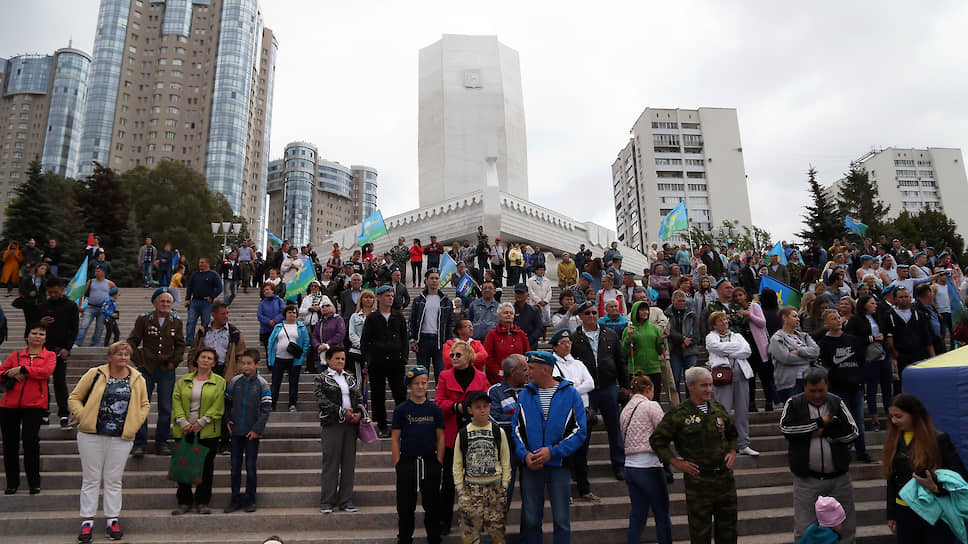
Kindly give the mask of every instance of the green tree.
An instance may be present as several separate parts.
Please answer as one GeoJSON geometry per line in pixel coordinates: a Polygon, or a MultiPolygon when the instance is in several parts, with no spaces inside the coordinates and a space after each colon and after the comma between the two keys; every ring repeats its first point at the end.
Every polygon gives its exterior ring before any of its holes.
{"type": "Polygon", "coordinates": [[[838,211],[834,202],[829,201],[816,179],[816,169],[811,165],[807,173],[811,196],[814,204],[806,206],[807,213],[803,217],[804,230],[797,234],[801,239],[818,241],[825,247],[830,244],[835,237],[841,236],[843,232],[842,219],[838,220],[838,211]]]}
{"type": "Polygon", "coordinates": [[[754,250],[762,253],[769,250],[773,244],[771,234],[765,229],[755,226],[746,226],[738,227],[730,221],[724,220],[719,227],[715,227],[709,231],[702,230],[694,225],[689,232],[692,241],[693,247],[697,248],[705,243],[717,249],[724,245],[734,243],[737,249],[742,251],[749,250],[754,250]]]}
{"type": "Polygon", "coordinates": [[[957,231],[957,224],[942,212],[937,210],[925,209],[916,214],[905,211],[884,227],[888,236],[909,242],[916,242],[920,240],[927,240],[936,248],[939,254],[945,247],[951,247],[954,261],[961,262],[965,247],[965,240],[957,231]]]}
{"type": "Polygon", "coordinates": [[[845,176],[839,187],[836,202],[838,215],[837,220],[841,223],[848,214],[854,219],[860,221],[868,226],[865,236],[876,238],[882,233],[887,215],[891,208],[879,199],[879,194],[876,184],[871,182],[867,173],[853,167],[845,176]]]}
{"type": "Polygon", "coordinates": [[[58,176],[51,174],[44,174],[41,170],[41,164],[37,159],[29,164],[27,181],[15,188],[15,195],[8,204],[3,227],[4,238],[10,241],[16,241],[22,245],[30,238],[35,238],[39,247],[43,247],[48,239],[56,214],[53,198],[58,194],[52,190],[57,183],[58,176]]]}
{"type": "Polygon", "coordinates": [[[136,233],[130,232],[128,226],[129,215],[131,210],[128,194],[123,188],[120,177],[112,170],[96,163],[92,175],[76,183],[75,198],[80,218],[87,230],[96,234],[100,239],[100,245],[104,248],[106,259],[112,263],[112,280],[122,286],[133,286],[138,273],[137,253],[138,241],[136,233]]]}

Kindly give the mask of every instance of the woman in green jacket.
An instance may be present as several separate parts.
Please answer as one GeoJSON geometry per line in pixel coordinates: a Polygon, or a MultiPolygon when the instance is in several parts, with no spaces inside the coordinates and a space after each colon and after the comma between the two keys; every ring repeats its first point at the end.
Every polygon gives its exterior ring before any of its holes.
{"type": "Polygon", "coordinates": [[[226,383],[222,377],[212,372],[217,358],[216,350],[205,346],[197,352],[195,358],[196,371],[187,374],[175,384],[172,403],[173,437],[177,440],[184,435],[190,439],[194,436],[199,444],[209,448],[204,465],[202,479],[198,484],[193,496],[191,484],[179,483],[177,493],[178,507],[172,511],[172,515],[180,515],[188,512],[194,505],[198,514],[211,514],[210,504],[214,464],[224,409],[224,399],[226,383]]]}
{"type": "Polygon", "coordinates": [[[648,301],[638,301],[633,304],[630,314],[630,320],[622,336],[622,345],[627,357],[629,374],[634,375],[638,369],[649,377],[653,384],[655,400],[660,398],[662,383],[662,376],[660,362],[660,356],[663,352],[662,330],[649,320],[650,309],[648,301]]]}

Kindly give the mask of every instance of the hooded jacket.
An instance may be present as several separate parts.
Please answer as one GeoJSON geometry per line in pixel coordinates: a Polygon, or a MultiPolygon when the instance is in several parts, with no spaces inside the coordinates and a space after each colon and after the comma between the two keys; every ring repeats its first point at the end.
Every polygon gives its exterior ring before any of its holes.
{"type": "Polygon", "coordinates": [[[622,348],[629,362],[628,373],[634,373],[638,370],[642,370],[646,375],[661,373],[661,368],[659,358],[663,352],[662,331],[654,324],[647,320],[638,321],[638,313],[642,305],[647,303],[640,301],[633,304],[631,313],[632,319],[629,325],[624,331],[622,337],[622,348]]]}
{"type": "Polygon", "coordinates": [[[547,446],[551,453],[551,459],[544,465],[552,467],[562,467],[563,459],[575,453],[584,442],[587,435],[585,409],[579,393],[569,381],[561,380],[551,400],[547,419],[544,417],[537,387],[529,382],[517,397],[519,406],[512,424],[513,447],[519,459],[525,459],[527,454],[547,446]]]}

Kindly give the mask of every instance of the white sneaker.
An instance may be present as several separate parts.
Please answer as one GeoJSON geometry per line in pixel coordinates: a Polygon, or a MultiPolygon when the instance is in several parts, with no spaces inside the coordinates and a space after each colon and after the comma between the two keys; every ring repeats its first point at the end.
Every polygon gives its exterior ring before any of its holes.
{"type": "Polygon", "coordinates": [[[752,456],[753,457],[759,456],[760,454],[759,452],[755,450],[748,446],[744,448],[743,448],[738,451],[739,454],[752,456]]]}

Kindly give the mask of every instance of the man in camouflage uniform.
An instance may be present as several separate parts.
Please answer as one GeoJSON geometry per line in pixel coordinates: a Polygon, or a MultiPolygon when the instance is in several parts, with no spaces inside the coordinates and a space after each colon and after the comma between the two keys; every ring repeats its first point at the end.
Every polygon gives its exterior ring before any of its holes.
{"type": "Polygon", "coordinates": [[[686,370],[686,381],[690,399],[674,408],[664,416],[649,440],[653,450],[663,463],[668,463],[686,474],[684,479],[690,537],[692,544],[710,544],[714,534],[716,544],[735,544],[737,540],[737,495],[732,469],[737,451],[737,429],[724,407],[712,399],[713,386],[710,372],[705,367],[694,367],[686,370]],[[674,456],[669,444],[674,442],[678,456],[674,456]]]}
{"type": "Polygon", "coordinates": [[[401,282],[405,287],[407,270],[410,259],[410,251],[409,246],[406,245],[405,238],[399,236],[397,245],[391,248],[389,252],[392,260],[401,274],[401,282]]]}
{"type": "MultiPolygon", "coordinates": [[[[160,287],[150,297],[155,310],[139,315],[126,341],[133,347],[132,359],[139,371],[145,377],[149,401],[156,384],[158,388],[158,418],[155,431],[155,450],[157,455],[170,455],[170,450],[167,442],[169,437],[172,405],[172,397],[175,380],[175,369],[182,360],[186,346],[183,323],[171,309],[173,300],[168,287],[160,287]]],[[[144,447],[147,442],[147,421],[137,433],[131,455],[138,457],[144,454],[144,447]]]]}
{"type": "MultiPolygon", "coordinates": [[[[726,313],[731,331],[742,334],[744,329],[749,329],[749,312],[745,310],[737,303],[732,300],[732,294],[734,287],[730,281],[725,279],[720,279],[715,285],[717,295],[717,299],[709,304],[704,311],[703,319],[707,322],[709,317],[713,312],[720,311],[726,313]]],[[[748,296],[753,296],[748,293],[748,296]]]]}

